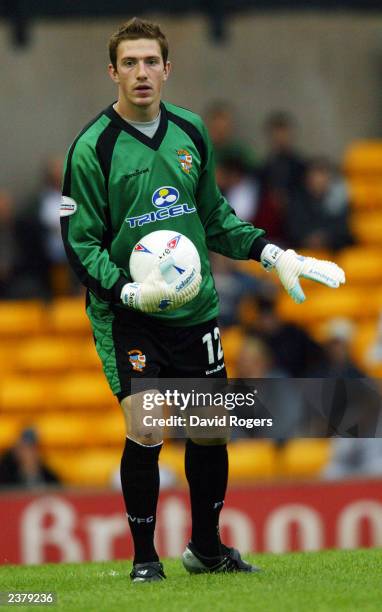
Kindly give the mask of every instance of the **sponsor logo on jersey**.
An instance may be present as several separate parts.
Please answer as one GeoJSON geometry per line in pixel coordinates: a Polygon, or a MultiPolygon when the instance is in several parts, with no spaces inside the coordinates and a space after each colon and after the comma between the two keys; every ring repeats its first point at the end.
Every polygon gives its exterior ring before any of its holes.
{"type": "Polygon", "coordinates": [[[71,215],[75,213],[77,209],[77,204],[75,200],[67,196],[62,196],[60,207],[60,217],[70,216],[71,215]]]}
{"type": "Polygon", "coordinates": [[[185,173],[189,174],[192,167],[192,155],[185,149],[179,149],[177,152],[178,160],[182,169],[185,173]]]}
{"type": "Polygon", "coordinates": [[[187,214],[191,214],[196,212],[196,207],[188,204],[187,202],[182,204],[178,204],[140,215],[132,217],[128,217],[124,220],[129,226],[131,228],[140,227],[146,224],[155,223],[153,222],[169,219],[187,214]]]}
{"type": "Polygon", "coordinates": [[[138,176],[149,172],[149,168],[146,168],[142,169],[137,169],[132,172],[125,175],[126,180],[127,179],[134,178],[138,176]]]}
{"type": "Polygon", "coordinates": [[[146,356],[138,349],[134,349],[129,351],[128,352],[130,364],[132,365],[134,371],[141,372],[142,372],[146,365],[146,356]]]}
{"type": "Polygon", "coordinates": [[[153,205],[157,208],[165,208],[170,206],[176,204],[179,199],[179,191],[175,188],[171,186],[164,186],[159,188],[153,193],[152,197],[152,201],[153,205]]]}

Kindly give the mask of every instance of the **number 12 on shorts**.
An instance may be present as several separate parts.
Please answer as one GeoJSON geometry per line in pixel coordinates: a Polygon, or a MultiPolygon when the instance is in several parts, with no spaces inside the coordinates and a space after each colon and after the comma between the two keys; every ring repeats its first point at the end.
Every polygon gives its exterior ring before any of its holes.
{"type": "MultiPolygon", "coordinates": [[[[208,361],[209,365],[214,363],[215,361],[214,343],[212,337],[212,333],[208,331],[202,338],[203,344],[206,344],[208,353],[208,361]]],[[[217,341],[217,352],[216,356],[218,361],[222,360],[224,356],[221,344],[220,333],[219,328],[215,327],[213,331],[214,340],[217,341]]]]}

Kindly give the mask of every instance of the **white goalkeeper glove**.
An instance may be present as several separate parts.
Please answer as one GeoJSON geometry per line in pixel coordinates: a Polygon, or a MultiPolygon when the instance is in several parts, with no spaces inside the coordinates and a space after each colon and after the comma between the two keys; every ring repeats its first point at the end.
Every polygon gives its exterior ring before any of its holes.
{"type": "Polygon", "coordinates": [[[311,257],[304,257],[289,249],[285,251],[272,244],[267,244],[262,251],[260,259],[263,266],[266,270],[276,269],[281,282],[288,293],[296,303],[302,303],[306,298],[299,282],[299,277],[313,280],[332,288],[336,288],[345,283],[345,275],[343,270],[334,263],[329,261],[316,259],[311,257]]]}
{"type": "Polygon", "coordinates": [[[173,310],[182,306],[194,298],[199,292],[201,281],[201,276],[194,267],[190,266],[181,274],[177,273],[175,280],[173,275],[174,265],[172,257],[169,257],[150,273],[144,281],[139,283],[135,282],[125,284],[122,289],[121,294],[121,299],[124,304],[129,307],[146,313],[165,312],[173,310]]]}

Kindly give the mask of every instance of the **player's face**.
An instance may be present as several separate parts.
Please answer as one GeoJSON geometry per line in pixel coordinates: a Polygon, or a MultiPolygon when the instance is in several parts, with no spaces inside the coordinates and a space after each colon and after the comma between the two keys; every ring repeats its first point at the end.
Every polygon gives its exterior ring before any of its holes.
{"type": "Polygon", "coordinates": [[[112,78],[119,86],[120,99],[123,98],[126,111],[133,114],[142,112],[146,114],[152,109],[157,114],[159,106],[163,84],[167,80],[170,69],[170,62],[164,64],[158,41],[147,39],[121,41],[117,49],[117,67],[109,66],[109,72],[112,78]]]}

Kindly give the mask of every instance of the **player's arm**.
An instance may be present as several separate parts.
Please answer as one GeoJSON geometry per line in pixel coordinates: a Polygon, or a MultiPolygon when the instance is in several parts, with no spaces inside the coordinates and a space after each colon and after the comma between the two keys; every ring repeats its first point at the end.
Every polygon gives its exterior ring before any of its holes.
{"type": "Polygon", "coordinates": [[[122,270],[111,261],[108,249],[110,242],[110,224],[108,220],[109,215],[105,179],[100,166],[95,149],[89,144],[80,140],[69,151],[65,165],[63,188],[63,197],[60,214],[62,236],[69,263],[80,280],[86,287],[100,299],[109,302],[119,302],[122,286],[128,282],[122,270]]]}
{"type": "Polygon", "coordinates": [[[332,262],[302,257],[290,249],[285,251],[267,241],[263,236],[265,232],[238,218],[221,193],[216,183],[212,144],[204,127],[204,138],[206,153],[206,162],[201,174],[197,196],[198,208],[206,233],[208,249],[220,253],[233,259],[253,259],[261,262],[267,270],[275,269],[285,289],[296,303],[304,302],[305,296],[298,281],[300,277],[316,281],[332,288],[337,288],[345,282],[345,275],[343,270],[332,262]]]}
{"type": "Polygon", "coordinates": [[[121,302],[128,307],[150,313],[177,308],[195,297],[200,287],[200,275],[187,269],[179,278],[176,283],[167,283],[163,271],[158,268],[143,283],[131,283],[122,270],[110,258],[108,247],[111,242],[111,223],[105,179],[94,148],[87,143],[79,141],[68,153],[65,168],[63,190],[63,197],[60,214],[62,235],[68,259],[74,271],[85,286],[101,300],[117,303],[121,302]]]}

